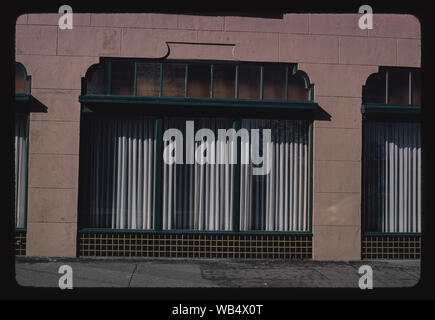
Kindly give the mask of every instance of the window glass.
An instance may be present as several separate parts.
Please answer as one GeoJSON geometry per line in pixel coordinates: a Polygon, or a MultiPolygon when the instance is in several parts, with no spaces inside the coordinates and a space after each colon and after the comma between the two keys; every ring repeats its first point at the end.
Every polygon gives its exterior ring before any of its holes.
{"type": "Polygon", "coordinates": [[[82,217],[84,226],[91,228],[131,229],[153,229],[153,221],[154,211],[153,207],[154,187],[154,149],[155,145],[154,132],[154,120],[141,116],[123,116],[94,115],[85,117],[83,130],[87,137],[82,156],[84,157],[81,175],[82,179],[80,191],[82,217]]]}
{"type": "Polygon", "coordinates": [[[286,66],[278,65],[265,65],[263,72],[263,99],[286,100],[285,93],[285,87],[286,79],[285,81],[286,73],[286,66]]]}
{"type": "Polygon", "coordinates": [[[170,97],[185,97],[185,75],[186,69],[185,64],[171,63],[163,64],[163,82],[162,95],[170,97]]]}
{"type": "Polygon", "coordinates": [[[371,75],[370,75],[366,83],[364,95],[365,95],[364,100],[365,103],[386,103],[386,77],[385,73],[376,73],[371,75]]]}
{"type": "Polygon", "coordinates": [[[214,64],[213,75],[213,94],[214,98],[235,98],[235,65],[229,64],[214,64]]]}
{"type": "Polygon", "coordinates": [[[86,82],[86,94],[107,94],[108,88],[108,77],[107,64],[99,64],[94,66],[87,72],[86,77],[87,81],[86,82]]]}
{"type": "Polygon", "coordinates": [[[28,84],[28,82],[25,78],[25,74],[24,71],[21,66],[16,63],[15,66],[15,93],[26,93],[28,92],[27,88],[28,84]]]}
{"type": "Polygon", "coordinates": [[[309,231],[308,204],[308,188],[309,180],[308,171],[309,165],[308,142],[308,131],[309,125],[308,121],[243,119],[242,128],[248,129],[251,133],[250,142],[242,142],[242,151],[241,158],[243,159],[253,152],[259,156],[259,165],[241,163],[240,194],[240,229],[244,231],[256,230],[269,231],[309,231]],[[254,138],[252,134],[252,129],[259,129],[259,135],[254,138]],[[271,134],[270,140],[265,136],[264,131],[270,129],[271,134]],[[262,168],[254,174],[254,167],[262,168]]]}
{"type": "Polygon", "coordinates": [[[245,65],[243,64],[239,66],[238,86],[239,94],[238,98],[243,99],[260,99],[260,79],[261,75],[260,70],[261,70],[260,66],[256,65],[248,65],[250,64],[245,65]]]}
{"type": "Polygon", "coordinates": [[[116,95],[133,95],[134,85],[134,63],[131,61],[113,61],[112,64],[111,92],[111,94],[116,95]]]}
{"type": "MultiPolygon", "coordinates": [[[[180,118],[165,119],[164,129],[175,128],[180,130],[185,148],[183,148],[183,164],[173,163],[169,165],[166,161],[163,166],[163,230],[170,230],[178,229],[189,230],[230,231],[232,227],[232,173],[233,167],[229,160],[236,144],[223,139],[217,143],[218,129],[227,129],[232,128],[233,120],[214,118],[198,118],[194,119],[180,118]],[[201,128],[207,130],[209,134],[213,135],[214,139],[205,147],[206,140],[195,141],[190,154],[195,157],[188,161],[188,157],[187,136],[186,121],[193,121],[195,136],[201,128]],[[200,156],[209,159],[203,163],[197,160],[200,156]],[[210,161],[213,156],[214,161],[210,161]]],[[[167,139],[164,143],[164,148],[168,148],[169,144],[174,140],[167,139]]]]}
{"type": "Polygon", "coordinates": [[[188,96],[191,97],[210,98],[210,85],[211,81],[210,70],[211,67],[210,64],[189,64],[188,71],[188,96]]]}
{"type": "Polygon", "coordinates": [[[362,212],[363,216],[363,232],[407,232],[412,233],[421,232],[421,127],[419,123],[413,122],[383,122],[367,121],[363,128],[364,141],[363,164],[363,188],[362,192],[363,206],[362,212]]]}
{"type": "Polygon", "coordinates": [[[420,105],[421,103],[421,72],[419,69],[418,71],[414,71],[412,74],[412,104],[415,105],[420,105]]]}
{"type": "Polygon", "coordinates": [[[309,100],[309,90],[306,86],[304,77],[299,73],[297,73],[293,75],[289,75],[288,86],[288,100],[309,100]]]}
{"type": "Polygon", "coordinates": [[[15,228],[25,228],[26,200],[26,192],[27,184],[26,180],[27,172],[27,145],[28,141],[27,134],[27,116],[22,114],[16,114],[15,117],[15,184],[15,228]]]}
{"type": "Polygon", "coordinates": [[[137,63],[137,67],[136,74],[137,74],[136,85],[137,96],[159,96],[160,92],[160,63],[137,63]]]}
{"type": "Polygon", "coordinates": [[[409,72],[400,71],[396,71],[390,70],[392,71],[388,71],[388,104],[398,105],[403,104],[409,104],[409,72]]]}

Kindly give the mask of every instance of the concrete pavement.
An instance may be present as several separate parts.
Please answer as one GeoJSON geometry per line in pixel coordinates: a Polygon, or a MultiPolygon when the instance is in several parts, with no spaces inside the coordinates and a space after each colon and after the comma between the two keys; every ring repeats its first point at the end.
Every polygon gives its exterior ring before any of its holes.
{"type": "Polygon", "coordinates": [[[373,270],[373,288],[388,287],[412,287],[418,283],[420,274],[420,260],[353,261],[347,262],[338,262],[271,260],[250,260],[200,259],[150,258],[136,259],[131,258],[115,259],[101,258],[89,259],[43,259],[17,258],[16,265],[16,280],[19,285],[27,287],[58,287],[58,281],[61,276],[58,272],[60,265],[70,265],[73,271],[73,287],[176,287],[180,288],[207,287],[223,287],[227,288],[248,287],[265,287],[358,288],[358,281],[361,276],[358,272],[360,265],[370,265],[373,270]]]}

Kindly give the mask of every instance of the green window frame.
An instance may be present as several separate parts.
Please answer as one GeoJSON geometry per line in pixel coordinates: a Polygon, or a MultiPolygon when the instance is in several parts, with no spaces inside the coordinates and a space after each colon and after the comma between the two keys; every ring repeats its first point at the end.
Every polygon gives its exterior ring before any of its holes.
{"type": "Polygon", "coordinates": [[[362,164],[361,172],[362,180],[361,215],[362,237],[381,236],[420,236],[422,232],[379,232],[365,231],[364,226],[367,222],[364,217],[365,207],[364,191],[365,185],[365,175],[364,156],[367,152],[366,147],[366,138],[364,133],[368,130],[368,125],[375,123],[421,123],[421,68],[403,67],[394,67],[380,66],[378,72],[370,75],[363,87],[362,104],[361,108],[362,120],[362,164]],[[407,80],[408,99],[407,103],[391,103],[390,99],[391,93],[391,84],[393,76],[399,74],[408,79],[407,80]],[[376,84],[381,86],[382,100],[374,102],[369,99],[371,88],[377,83],[374,80],[372,85],[369,81],[376,78],[382,80],[376,84]],[[418,92],[418,103],[416,103],[413,95],[418,92]]]}
{"type": "MultiPolygon", "coordinates": [[[[137,113],[155,118],[154,127],[154,135],[156,143],[154,157],[154,206],[154,230],[109,229],[91,228],[81,225],[79,220],[79,232],[91,232],[95,231],[114,232],[151,233],[242,234],[299,234],[312,235],[313,161],[313,114],[320,108],[314,100],[314,86],[310,81],[306,73],[297,69],[297,65],[292,63],[286,63],[226,61],[207,61],[146,59],[101,58],[99,64],[91,66],[82,81],[82,93],[79,98],[81,105],[81,120],[90,113],[137,114],[137,113]],[[162,190],[163,160],[163,119],[169,114],[185,117],[193,116],[199,112],[207,117],[217,116],[231,118],[233,122],[233,128],[239,129],[243,118],[258,118],[308,120],[308,151],[308,195],[307,203],[308,207],[309,231],[240,231],[239,225],[240,211],[240,189],[238,185],[240,178],[240,164],[241,146],[240,139],[237,139],[238,160],[233,171],[233,190],[232,231],[166,230],[162,230],[162,216],[163,194],[162,190]],[[272,100],[264,99],[263,90],[264,83],[263,79],[264,68],[268,66],[282,66],[285,70],[285,97],[280,100],[272,100]],[[210,67],[210,98],[188,97],[189,67],[192,63],[210,67]],[[138,87],[137,73],[139,63],[156,63],[159,67],[159,82],[158,95],[146,96],[136,96],[138,87]],[[163,96],[163,71],[164,65],[175,64],[184,64],[184,97],[163,96]],[[260,70],[259,99],[239,99],[239,66],[257,66],[260,70]],[[234,98],[214,98],[214,74],[216,65],[226,65],[235,67],[234,82],[234,98]],[[133,84],[132,95],[112,94],[112,69],[115,62],[133,63],[133,79],[128,82],[133,84]],[[288,82],[289,76],[301,77],[307,92],[307,100],[288,100],[288,82]],[[102,72],[104,80],[100,86],[101,92],[88,93],[87,82],[93,71],[98,68],[102,72]]],[[[79,189],[79,214],[85,214],[80,207],[81,198],[79,189]]],[[[79,188],[82,182],[83,178],[79,169],[79,188]]],[[[83,154],[83,141],[80,141],[80,154],[83,154]]],[[[83,161],[81,156],[79,167],[83,166],[83,161]]]]}

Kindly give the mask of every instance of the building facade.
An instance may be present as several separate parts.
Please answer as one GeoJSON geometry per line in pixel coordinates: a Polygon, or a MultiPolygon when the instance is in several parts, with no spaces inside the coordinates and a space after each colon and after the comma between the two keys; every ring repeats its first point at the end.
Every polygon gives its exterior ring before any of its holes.
{"type": "Polygon", "coordinates": [[[277,18],[230,16],[161,14],[73,14],[73,29],[60,29],[58,14],[24,14],[16,22],[15,210],[17,255],[37,257],[127,256],[309,259],[322,260],[348,260],[390,258],[419,258],[421,238],[421,42],[419,20],[411,15],[374,14],[373,29],[359,29],[359,14],[285,14],[277,18]],[[271,157],[266,174],[256,174],[257,163],[242,162],[255,154],[254,139],[259,139],[258,156],[264,160],[267,149],[271,157]],[[201,149],[202,141],[219,137],[219,129],[236,133],[201,149]],[[168,149],[170,158],[180,150],[181,162],[169,164],[163,160],[168,149]],[[183,141],[185,149],[171,149],[172,141],[183,141]],[[250,143],[236,137],[245,128],[250,143]],[[217,161],[197,163],[200,157],[217,161]],[[231,159],[236,161],[218,163],[217,159],[231,159]],[[167,134],[167,129],[176,129],[173,135],[167,134]],[[269,138],[263,129],[271,129],[269,138]]]}

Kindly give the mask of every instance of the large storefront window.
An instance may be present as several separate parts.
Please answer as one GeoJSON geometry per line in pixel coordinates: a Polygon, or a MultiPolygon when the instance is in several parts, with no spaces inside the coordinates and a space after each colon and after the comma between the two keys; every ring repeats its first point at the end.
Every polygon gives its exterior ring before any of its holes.
{"type": "Polygon", "coordinates": [[[29,106],[30,92],[30,76],[28,76],[25,68],[21,63],[15,62],[15,101],[14,130],[15,172],[15,229],[25,229],[26,225],[27,197],[27,183],[28,131],[29,106]]]}
{"type": "Polygon", "coordinates": [[[421,136],[420,113],[421,92],[420,70],[415,68],[388,68],[384,67],[368,78],[363,90],[363,103],[362,110],[363,114],[362,211],[362,257],[370,259],[401,258],[418,258],[420,254],[420,239],[422,215],[421,204],[421,136]]]}
{"type": "Polygon", "coordinates": [[[80,167],[80,224],[82,228],[176,232],[310,232],[310,127],[312,123],[307,112],[318,108],[312,100],[312,86],[304,73],[291,64],[262,64],[231,62],[136,61],[108,59],[90,68],[85,78],[83,95],[79,98],[82,104],[80,167]],[[176,139],[182,140],[181,161],[170,163],[163,161],[168,147],[172,155],[178,152],[170,148],[176,139]],[[261,165],[268,170],[259,174],[254,172],[261,164],[243,161],[256,155],[268,162],[261,165]],[[201,156],[214,158],[212,162],[199,163],[195,154],[199,152],[201,156]],[[270,140],[266,143],[264,130],[270,130],[270,140]],[[209,147],[201,149],[206,139],[211,139],[209,147]],[[173,136],[165,134],[170,129],[177,131],[173,136]],[[198,132],[204,136],[204,141],[196,139],[198,132]],[[225,135],[221,140],[219,130],[223,130],[225,135]],[[305,114],[304,120],[297,119],[301,114],[305,114]]]}
{"type": "Polygon", "coordinates": [[[31,106],[31,78],[27,73],[25,68],[20,62],[15,62],[15,89],[14,122],[14,187],[14,194],[15,198],[14,209],[15,241],[15,254],[18,256],[24,256],[26,253],[26,228],[27,212],[28,164],[29,122],[31,106]]]}

